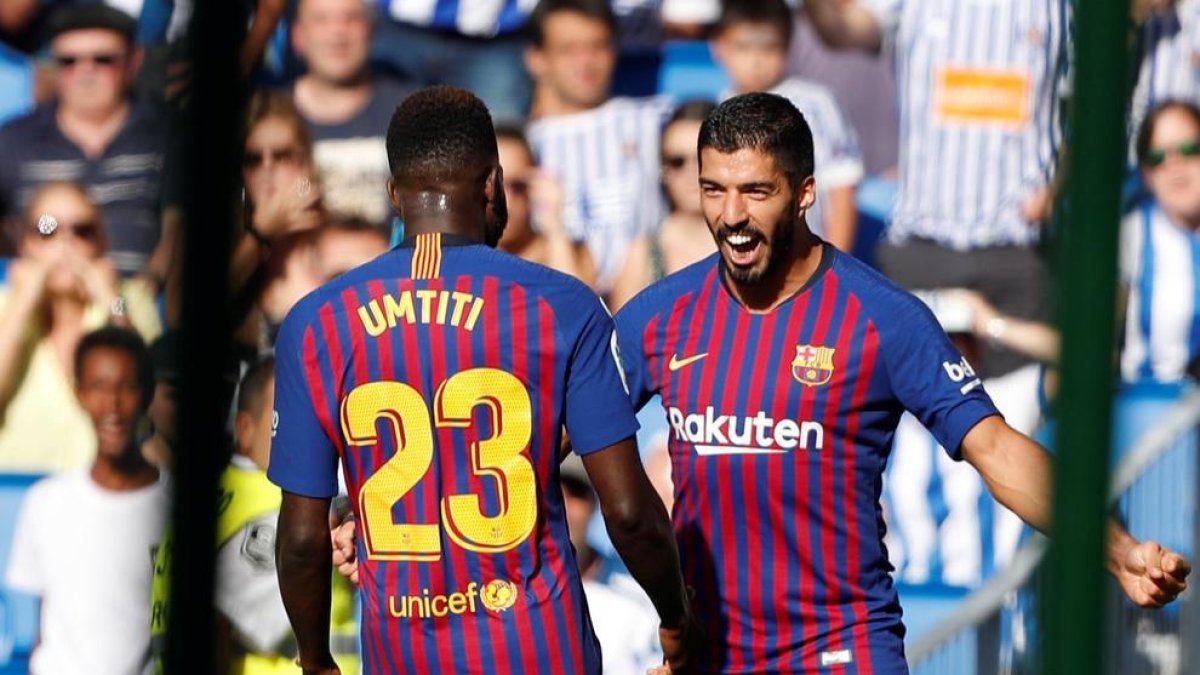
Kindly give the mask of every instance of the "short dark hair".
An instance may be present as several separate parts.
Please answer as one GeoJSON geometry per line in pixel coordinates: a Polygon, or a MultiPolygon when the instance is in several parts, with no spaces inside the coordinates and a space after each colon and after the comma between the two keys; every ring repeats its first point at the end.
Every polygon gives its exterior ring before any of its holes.
{"type": "Polygon", "coordinates": [[[731,153],[744,149],[752,149],[770,154],[787,177],[793,189],[814,172],[813,139],[810,128],[803,115],[787,98],[769,93],[757,92],[736,96],[720,104],[702,124],[699,135],[698,150],[702,152],[706,148],[712,148],[722,153],[731,153]]]}
{"type": "Polygon", "coordinates": [[[1161,102],[1152,107],[1146,115],[1139,128],[1135,143],[1136,154],[1139,165],[1144,165],[1149,151],[1154,128],[1159,118],[1166,112],[1172,109],[1176,109],[1190,116],[1195,124],[1200,128],[1200,108],[1188,101],[1173,99],[1161,102]]]}
{"type": "Polygon", "coordinates": [[[393,113],[388,129],[386,143],[389,165],[393,177],[396,181],[439,186],[448,181],[478,180],[486,176],[488,169],[497,162],[496,140],[491,116],[483,102],[468,90],[449,86],[439,85],[421,89],[404,100],[393,113]]]}
{"type": "Polygon", "coordinates": [[[779,31],[783,41],[785,49],[790,46],[793,32],[793,12],[784,0],[723,0],[720,16],[712,30],[712,35],[716,37],[739,24],[751,24],[769,25],[779,31]]]}
{"type": "Polygon", "coordinates": [[[608,0],[540,0],[531,14],[528,24],[528,36],[531,43],[538,47],[544,46],[546,35],[546,23],[550,15],[561,12],[568,12],[582,15],[588,18],[603,22],[609,30],[612,40],[616,40],[618,27],[617,18],[608,0]]]}
{"type": "Polygon", "coordinates": [[[94,350],[107,348],[125,352],[132,357],[136,365],[138,385],[142,395],[143,407],[149,406],[155,387],[155,372],[151,354],[146,344],[137,332],[129,328],[106,326],[88,333],[79,341],[74,354],[74,371],[76,382],[81,381],[86,359],[94,350]]]}
{"type": "Polygon", "coordinates": [[[51,40],[64,33],[80,30],[97,29],[109,30],[119,34],[128,45],[134,42],[137,29],[137,20],[125,12],[103,3],[73,3],[59,5],[51,13],[46,26],[46,33],[51,40]]]}
{"type": "Polygon", "coordinates": [[[251,365],[243,376],[240,382],[237,399],[237,412],[255,415],[261,413],[264,404],[269,402],[264,401],[265,386],[274,378],[275,357],[271,356],[266,356],[251,365]]]}

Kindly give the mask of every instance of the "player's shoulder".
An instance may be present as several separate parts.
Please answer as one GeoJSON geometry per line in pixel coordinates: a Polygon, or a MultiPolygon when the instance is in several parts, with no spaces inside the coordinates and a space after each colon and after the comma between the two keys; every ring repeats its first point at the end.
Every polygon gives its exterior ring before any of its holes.
{"type": "Polygon", "coordinates": [[[616,316],[617,324],[626,323],[643,324],[655,316],[671,309],[682,297],[698,293],[720,265],[718,252],[707,257],[663,278],[644,289],[622,307],[616,316]]]}
{"type": "Polygon", "coordinates": [[[882,332],[911,329],[919,326],[911,323],[914,318],[921,317],[936,325],[936,321],[927,306],[921,300],[886,277],[882,273],[849,254],[833,249],[834,257],[832,267],[845,291],[857,298],[864,314],[882,332]]]}

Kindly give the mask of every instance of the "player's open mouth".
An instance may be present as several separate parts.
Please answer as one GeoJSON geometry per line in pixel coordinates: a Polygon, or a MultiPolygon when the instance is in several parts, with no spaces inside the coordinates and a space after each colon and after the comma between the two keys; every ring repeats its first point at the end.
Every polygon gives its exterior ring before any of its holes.
{"type": "Polygon", "coordinates": [[[728,252],[727,259],[734,265],[741,267],[751,267],[758,261],[758,254],[763,241],[761,237],[753,233],[741,232],[728,233],[723,239],[728,252]]]}

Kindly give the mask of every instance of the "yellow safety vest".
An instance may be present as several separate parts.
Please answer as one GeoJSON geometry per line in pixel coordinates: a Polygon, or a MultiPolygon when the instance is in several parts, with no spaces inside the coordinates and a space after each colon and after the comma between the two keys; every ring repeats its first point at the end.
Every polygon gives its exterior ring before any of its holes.
{"type": "MultiPolygon", "coordinates": [[[[222,474],[217,526],[217,549],[221,547],[251,522],[280,509],[282,498],[280,491],[261,470],[249,470],[230,465],[222,474]]],[[[333,594],[331,600],[331,650],[344,675],[351,675],[359,671],[358,634],[353,588],[348,581],[335,572],[333,576],[333,594]]],[[[157,673],[162,673],[162,656],[165,650],[166,624],[172,532],[168,527],[156,554],[151,596],[151,633],[157,673]]],[[[231,675],[293,675],[299,670],[290,657],[274,654],[247,654],[235,654],[230,669],[231,675]]]]}

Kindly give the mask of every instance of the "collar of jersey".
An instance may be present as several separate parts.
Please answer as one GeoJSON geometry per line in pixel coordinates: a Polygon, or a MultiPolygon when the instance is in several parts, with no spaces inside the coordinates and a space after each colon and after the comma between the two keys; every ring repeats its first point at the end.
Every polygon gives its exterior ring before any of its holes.
{"type": "MultiPolygon", "coordinates": [[[[445,232],[441,232],[440,243],[442,247],[482,245],[484,243],[461,235],[445,232]]],[[[397,248],[414,248],[416,244],[416,240],[419,235],[414,234],[406,237],[397,245],[397,248]]]]}

